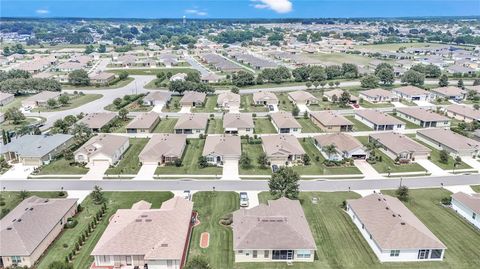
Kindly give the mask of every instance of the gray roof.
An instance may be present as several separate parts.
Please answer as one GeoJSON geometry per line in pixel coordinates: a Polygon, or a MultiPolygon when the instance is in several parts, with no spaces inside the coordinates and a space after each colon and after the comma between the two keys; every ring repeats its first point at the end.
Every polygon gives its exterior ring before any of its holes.
{"type": "Polygon", "coordinates": [[[52,199],[40,198],[35,195],[24,200],[0,221],[0,256],[30,256],[59,222],[62,217],[76,204],[77,199],[52,199]]]}
{"type": "Polygon", "coordinates": [[[58,147],[72,139],[73,137],[72,135],[64,134],[56,134],[52,135],[25,135],[13,140],[9,143],[0,147],[0,153],[13,152],[22,157],[36,157],[40,158],[46,155],[58,147]]]}
{"type": "Polygon", "coordinates": [[[172,95],[172,93],[171,92],[155,91],[156,92],[151,92],[146,96],[142,99],[145,101],[162,101],[166,102],[170,100],[172,95]]]}
{"type": "Polygon", "coordinates": [[[244,249],[249,250],[261,249],[268,250],[299,249],[316,250],[316,244],[301,206],[298,200],[290,200],[286,198],[281,198],[277,200],[269,200],[267,204],[261,204],[250,209],[241,208],[233,213],[233,246],[234,250],[244,249]]]}

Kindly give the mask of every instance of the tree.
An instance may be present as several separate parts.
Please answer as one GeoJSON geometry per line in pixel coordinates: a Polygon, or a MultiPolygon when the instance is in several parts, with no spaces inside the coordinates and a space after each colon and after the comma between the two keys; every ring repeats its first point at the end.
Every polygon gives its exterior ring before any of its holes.
{"type": "Polygon", "coordinates": [[[30,196],[30,193],[28,191],[24,190],[20,191],[18,194],[19,198],[23,201],[24,200],[30,196]]]}
{"type": "Polygon", "coordinates": [[[346,107],[347,105],[350,101],[351,96],[349,92],[347,91],[343,91],[339,99],[339,102],[342,107],[346,107]]]}
{"type": "Polygon", "coordinates": [[[73,264],[65,262],[55,261],[48,265],[48,269],[73,269],[73,264]]]}
{"type": "Polygon", "coordinates": [[[292,199],[298,198],[299,192],[299,186],[298,182],[301,177],[290,167],[281,166],[277,171],[273,173],[269,182],[270,194],[278,198],[282,197],[286,197],[292,199]]]}
{"type": "Polygon", "coordinates": [[[7,110],[5,113],[5,119],[8,120],[12,121],[14,125],[18,125],[19,124],[24,120],[26,119],[25,115],[22,113],[18,107],[12,107],[8,109],[7,110]]]}
{"type": "Polygon", "coordinates": [[[105,53],[106,51],[106,45],[104,44],[100,44],[98,50],[96,50],[100,53],[105,53]]]}
{"type": "Polygon", "coordinates": [[[92,130],[84,123],[83,122],[79,123],[76,123],[74,124],[72,129],[71,130],[72,135],[73,135],[76,137],[84,137],[84,136],[88,137],[92,134],[92,130]]]}
{"type": "Polygon", "coordinates": [[[95,50],[93,45],[87,45],[84,52],[86,54],[90,54],[94,52],[95,50]]]}
{"type": "Polygon", "coordinates": [[[394,82],[395,81],[393,69],[392,69],[385,68],[381,69],[375,74],[384,85],[392,85],[394,82]]]}
{"type": "Polygon", "coordinates": [[[204,156],[199,156],[198,160],[198,164],[200,168],[204,168],[208,166],[207,158],[204,156]]]}
{"type": "Polygon", "coordinates": [[[116,97],[113,101],[113,105],[117,108],[121,108],[119,107],[121,106],[123,102],[122,99],[117,97],[117,99],[116,97]]]}
{"type": "Polygon", "coordinates": [[[255,83],[255,77],[252,73],[244,71],[240,71],[232,75],[232,82],[235,86],[240,87],[250,85],[254,85],[255,83]]]}
{"type": "Polygon", "coordinates": [[[240,161],[241,168],[246,169],[250,168],[251,166],[251,160],[249,156],[248,156],[246,152],[243,152],[241,155],[240,159],[239,163],[240,161]]]}
{"type": "Polygon", "coordinates": [[[329,160],[331,160],[331,155],[336,153],[336,146],[333,144],[329,144],[331,145],[327,145],[323,147],[322,146],[322,150],[326,153],[324,154],[327,154],[329,160]]]}
{"type": "Polygon", "coordinates": [[[463,89],[464,88],[464,84],[463,79],[459,79],[457,83],[457,85],[458,87],[463,89]]]}
{"type": "Polygon", "coordinates": [[[57,106],[57,101],[55,99],[51,98],[47,100],[47,103],[48,107],[52,108],[56,106],[57,106]]]}
{"type": "Polygon", "coordinates": [[[64,94],[62,95],[58,98],[59,103],[62,105],[67,105],[70,99],[68,95],[64,94]]]}
{"type": "Polygon", "coordinates": [[[310,156],[308,154],[304,154],[303,157],[303,161],[304,165],[310,165],[311,161],[310,156]]]}
{"type": "MultiPolygon", "coordinates": [[[[317,87],[318,89],[318,87],[321,83],[317,81],[315,81],[312,83],[316,90],[317,87]]],[[[324,83],[323,81],[322,83],[324,83]]]]}
{"type": "Polygon", "coordinates": [[[268,165],[268,161],[269,163],[266,153],[262,152],[258,157],[258,160],[257,161],[261,168],[266,168],[268,165]]]}
{"type": "Polygon", "coordinates": [[[402,201],[407,202],[409,199],[409,188],[407,186],[401,185],[403,186],[399,186],[395,193],[397,198],[402,201]]]}
{"type": "Polygon", "coordinates": [[[361,80],[361,87],[364,88],[374,88],[378,87],[379,83],[379,79],[377,76],[373,75],[366,75],[368,76],[364,76],[361,80]]]}
{"type": "Polygon", "coordinates": [[[103,203],[104,201],[103,193],[102,192],[102,188],[98,187],[100,186],[95,185],[94,188],[94,189],[91,194],[92,200],[93,198],[94,203],[98,205],[103,203]]]}
{"type": "Polygon", "coordinates": [[[239,90],[240,91],[238,87],[233,86],[231,89],[231,92],[237,94],[239,94],[239,90]]]}
{"type": "Polygon", "coordinates": [[[81,69],[79,70],[75,70],[68,74],[68,80],[71,85],[78,86],[86,86],[90,85],[90,79],[87,72],[85,70],[81,69]]]}
{"type": "Polygon", "coordinates": [[[124,80],[124,79],[128,78],[129,75],[127,71],[121,71],[119,74],[119,78],[120,80],[124,80]]]}
{"type": "Polygon", "coordinates": [[[308,90],[311,86],[312,88],[312,82],[308,81],[307,83],[306,81],[306,86],[308,90]]]}
{"type": "Polygon", "coordinates": [[[445,87],[449,85],[448,78],[449,77],[445,74],[441,75],[439,80],[438,85],[441,87],[445,87]]]}
{"type": "Polygon", "coordinates": [[[122,120],[126,121],[127,119],[127,118],[129,111],[127,109],[123,108],[119,110],[119,116],[122,120]]]}
{"type": "Polygon", "coordinates": [[[191,258],[185,266],[184,269],[211,269],[211,267],[206,259],[202,256],[195,256],[191,258]]]}
{"type": "Polygon", "coordinates": [[[295,117],[299,115],[300,111],[300,110],[297,105],[295,105],[292,110],[292,115],[295,117]]]}
{"type": "Polygon", "coordinates": [[[420,86],[424,84],[425,76],[425,74],[413,70],[409,70],[405,72],[401,79],[401,82],[417,86],[420,86]]]}
{"type": "Polygon", "coordinates": [[[442,163],[447,164],[448,162],[449,157],[449,153],[445,150],[441,150],[439,153],[439,161],[442,163]]]}

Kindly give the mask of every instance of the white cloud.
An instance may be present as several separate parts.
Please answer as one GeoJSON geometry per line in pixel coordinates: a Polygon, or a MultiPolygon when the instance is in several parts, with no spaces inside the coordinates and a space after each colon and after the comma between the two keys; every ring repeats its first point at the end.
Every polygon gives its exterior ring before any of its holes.
{"type": "Polygon", "coordinates": [[[191,14],[199,16],[207,16],[208,14],[207,12],[198,10],[199,9],[186,9],[184,12],[188,14],[191,14]]]}
{"type": "Polygon", "coordinates": [[[42,15],[50,13],[49,12],[49,10],[45,9],[37,9],[35,12],[38,14],[42,15]]]}
{"type": "Polygon", "coordinates": [[[260,2],[254,5],[254,7],[258,9],[269,9],[274,11],[278,13],[288,13],[292,11],[292,4],[291,0],[252,0],[252,2],[260,2]]]}

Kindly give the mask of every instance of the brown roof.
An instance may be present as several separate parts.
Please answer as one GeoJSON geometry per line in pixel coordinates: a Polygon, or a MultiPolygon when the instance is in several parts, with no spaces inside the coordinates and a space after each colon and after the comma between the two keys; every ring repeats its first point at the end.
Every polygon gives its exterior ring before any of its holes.
{"type": "Polygon", "coordinates": [[[244,249],[249,250],[255,249],[276,250],[291,249],[295,250],[299,249],[316,250],[316,245],[302,208],[298,200],[290,200],[286,198],[281,198],[277,200],[269,200],[267,204],[261,204],[250,209],[241,208],[233,213],[233,246],[234,250],[244,249]]]}
{"type": "Polygon", "coordinates": [[[478,215],[480,215],[480,194],[467,194],[462,192],[458,192],[452,195],[451,196],[451,197],[461,203],[465,206],[469,208],[478,215]]]}
{"type": "Polygon", "coordinates": [[[356,149],[363,148],[363,146],[357,139],[352,136],[342,133],[331,133],[333,134],[329,134],[316,136],[314,138],[320,146],[324,146],[333,144],[339,152],[343,152],[345,151],[349,152],[356,149]]]}
{"type": "Polygon", "coordinates": [[[451,105],[446,108],[447,112],[449,112],[453,113],[473,119],[478,120],[480,120],[480,111],[464,105],[451,105]]]}
{"type": "Polygon", "coordinates": [[[160,209],[119,209],[111,218],[108,226],[90,255],[138,255],[143,256],[147,260],[159,260],[164,259],[181,260],[184,252],[185,244],[188,235],[191,218],[193,203],[181,197],[177,196],[165,202],[164,201],[160,209]]]}
{"type": "Polygon", "coordinates": [[[253,100],[255,103],[259,101],[263,102],[265,101],[269,104],[275,104],[279,101],[277,97],[274,93],[270,92],[260,91],[262,92],[257,92],[253,93],[253,100]]]}
{"type": "Polygon", "coordinates": [[[100,128],[107,124],[111,121],[116,117],[115,113],[104,112],[106,113],[101,112],[103,113],[92,113],[88,114],[78,122],[81,123],[85,123],[89,128],[96,129],[100,128]]]}
{"type": "Polygon", "coordinates": [[[288,93],[288,94],[292,100],[296,102],[303,101],[311,100],[312,101],[318,101],[318,99],[310,93],[309,92],[301,91],[294,91],[296,92],[292,92],[288,93]]]}
{"type": "Polygon", "coordinates": [[[438,121],[449,121],[451,120],[447,117],[437,113],[431,110],[418,107],[404,107],[400,108],[396,108],[396,111],[414,118],[425,122],[438,121]]]}
{"type": "Polygon", "coordinates": [[[54,199],[40,198],[36,196],[32,196],[24,200],[0,221],[0,256],[30,256],[43,241],[57,224],[59,223],[61,218],[76,204],[77,199],[54,199]]]}
{"type": "Polygon", "coordinates": [[[159,119],[159,115],[157,113],[153,112],[149,112],[147,113],[143,113],[134,118],[126,127],[128,129],[147,129],[151,128],[154,123],[159,119]]]}
{"type": "Polygon", "coordinates": [[[83,145],[74,152],[75,155],[81,153],[91,157],[98,154],[102,154],[106,156],[110,157],[121,147],[128,142],[129,138],[125,136],[106,134],[99,134],[91,138],[83,145]]]}
{"type": "Polygon", "coordinates": [[[364,110],[356,110],[355,113],[365,119],[377,125],[385,125],[396,124],[394,125],[400,124],[404,125],[406,124],[402,121],[388,114],[376,110],[372,110],[366,109],[364,110]]]}
{"type": "Polygon", "coordinates": [[[295,155],[301,155],[306,153],[305,151],[295,136],[291,135],[269,135],[267,136],[263,136],[261,137],[264,150],[267,156],[286,156],[294,154],[295,155]]]}
{"type": "Polygon", "coordinates": [[[207,128],[208,120],[208,115],[206,114],[195,114],[191,113],[193,114],[185,114],[180,117],[177,122],[174,128],[175,129],[205,129],[207,128]]]}
{"type": "Polygon", "coordinates": [[[241,140],[239,136],[229,136],[225,135],[219,136],[213,136],[209,135],[206,139],[202,155],[204,156],[212,154],[216,155],[225,156],[241,156],[241,140]]]}
{"type": "Polygon", "coordinates": [[[225,104],[229,104],[230,106],[234,104],[238,105],[239,107],[240,103],[240,100],[241,98],[239,94],[237,94],[230,92],[223,92],[218,95],[217,101],[217,105],[222,106],[225,104]]]}
{"type": "Polygon", "coordinates": [[[180,99],[180,103],[189,103],[193,102],[197,103],[201,103],[205,102],[206,94],[202,92],[190,91],[186,91],[188,92],[184,92],[184,94],[182,98],[180,99]]]}
{"type": "Polygon", "coordinates": [[[229,128],[254,128],[254,124],[252,115],[248,113],[228,113],[224,115],[223,120],[223,125],[224,129],[229,128]]]}
{"type": "Polygon", "coordinates": [[[417,154],[430,154],[432,150],[425,146],[402,134],[390,132],[386,132],[384,133],[378,133],[370,134],[370,137],[374,139],[379,143],[394,153],[398,155],[403,152],[413,152],[417,154]]]}
{"type": "Polygon", "coordinates": [[[467,137],[461,135],[450,130],[438,128],[439,129],[423,129],[417,131],[417,135],[419,134],[429,138],[450,148],[457,151],[471,150],[480,149],[480,142],[474,140],[467,137]]]}
{"type": "Polygon", "coordinates": [[[440,87],[432,89],[431,90],[432,92],[437,93],[441,95],[450,97],[451,96],[457,96],[466,94],[466,92],[462,89],[458,87],[454,86],[448,86],[446,87],[440,87]]]}
{"type": "Polygon", "coordinates": [[[395,96],[393,93],[387,90],[379,88],[374,88],[376,89],[364,90],[366,91],[361,91],[360,94],[373,98],[378,97],[387,98],[391,98],[395,96]]]}
{"type": "Polygon", "coordinates": [[[338,126],[349,125],[353,125],[353,123],[343,116],[330,111],[317,111],[313,112],[310,112],[310,116],[312,117],[321,123],[325,126],[338,126]]]}
{"type": "Polygon", "coordinates": [[[397,198],[376,193],[365,197],[353,200],[347,200],[347,203],[356,215],[361,223],[365,225],[365,229],[372,237],[381,250],[386,250],[420,249],[421,248],[429,249],[436,248],[444,249],[447,247],[397,198]]]}
{"type": "Polygon", "coordinates": [[[140,162],[160,162],[162,157],[174,157],[181,158],[186,145],[186,140],[187,136],[180,134],[154,134],[143,149],[139,155],[140,162]]]}
{"type": "Polygon", "coordinates": [[[282,112],[271,113],[270,115],[272,120],[278,128],[301,128],[301,125],[296,120],[291,113],[280,111],[282,112]]]}
{"type": "Polygon", "coordinates": [[[396,88],[392,90],[394,92],[398,92],[408,96],[417,95],[429,95],[429,92],[420,88],[413,86],[406,86],[402,87],[396,88]]]}

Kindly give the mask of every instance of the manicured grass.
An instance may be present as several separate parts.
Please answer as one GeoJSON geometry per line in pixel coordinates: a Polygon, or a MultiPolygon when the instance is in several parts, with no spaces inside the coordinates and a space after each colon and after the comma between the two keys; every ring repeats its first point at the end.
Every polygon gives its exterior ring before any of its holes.
{"type": "MultiPolygon", "coordinates": [[[[93,257],[90,256],[93,249],[108,225],[109,219],[117,210],[121,208],[125,209],[130,208],[135,203],[142,200],[152,203],[152,208],[159,208],[163,202],[173,197],[172,192],[104,192],[104,197],[106,201],[107,207],[106,213],[93,232],[88,238],[73,261],[73,267],[80,269],[88,269],[93,261],[93,257]]],[[[69,252],[74,248],[74,244],[86,228],[100,208],[100,206],[93,203],[92,199],[89,195],[82,203],[83,210],[75,216],[78,223],[74,228],[64,230],[54,243],[52,244],[43,257],[36,268],[41,269],[47,269],[50,264],[54,261],[64,261],[69,252]],[[63,244],[67,245],[66,249],[63,244]]]]}
{"type": "Polygon", "coordinates": [[[62,85],[63,89],[76,90],[80,91],[85,90],[107,89],[114,89],[121,88],[131,83],[131,82],[135,79],[131,77],[127,77],[127,78],[123,80],[119,80],[119,81],[113,84],[109,85],[89,86],[79,86],[67,85],[69,84],[62,85]]]}
{"type": "Polygon", "coordinates": [[[187,139],[188,143],[184,152],[182,160],[182,167],[170,166],[163,166],[157,168],[155,174],[186,174],[209,175],[222,175],[222,168],[218,167],[212,167],[200,168],[198,164],[198,159],[202,154],[205,141],[204,139],[187,139]]]}
{"type": "MultiPolygon", "coordinates": [[[[196,107],[191,109],[192,112],[216,112],[215,107],[216,109],[217,103],[218,95],[211,95],[206,97],[206,101],[204,106],[202,107],[196,107]]],[[[218,111],[220,111],[219,109],[218,111]]]]}
{"type": "Polygon", "coordinates": [[[283,92],[281,93],[277,93],[276,95],[279,100],[279,104],[278,106],[279,110],[290,112],[292,111],[294,106],[292,102],[288,99],[288,94],[283,92]]]}
{"type": "Polygon", "coordinates": [[[260,134],[277,133],[276,129],[268,118],[254,118],[254,133],[256,134],[260,134]]]}
{"type": "Polygon", "coordinates": [[[371,131],[374,130],[360,121],[354,118],[356,117],[353,116],[345,116],[345,118],[346,118],[354,124],[353,129],[353,131],[371,131]]]}
{"type": "MultiPolygon", "coordinates": [[[[6,215],[18,205],[22,200],[20,196],[19,197],[20,192],[15,191],[0,191],[0,201],[4,202],[0,204],[0,219],[4,217],[6,215]]],[[[61,193],[59,192],[27,192],[29,198],[31,196],[36,196],[44,198],[53,198],[62,197],[58,195],[61,193]]],[[[64,197],[67,195],[63,196],[64,197]]]]}
{"type": "MultiPolygon", "coordinates": [[[[454,159],[451,155],[449,155],[447,163],[440,162],[440,151],[421,141],[415,138],[413,138],[415,141],[431,149],[432,151],[430,155],[431,156],[430,161],[441,168],[445,170],[449,170],[453,169],[454,159]]],[[[462,161],[455,169],[467,169],[471,168],[470,166],[462,161]]]]}
{"type": "Polygon", "coordinates": [[[478,193],[480,193],[480,185],[475,185],[477,186],[471,186],[474,191],[478,193]]]}
{"type": "Polygon", "coordinates": [[[253,102],[253,95],[251,94],[247,94],[245,95],[241,95],[241,108],[243,111],[244,112],[267,112],[268,110],[265,106],[261,105],[254,105],[253,102]]]}
{"type": "Polygon", "coordinates": [[[223,119],[220,119],[217,118],[213,119],[209,119],[207,129],[207,133],[210,134],[222,134],[224,133],[223,124],[223,119]]]}
{"type": "Polygon", "coordinates": [[[182,97],[183,96],[172,96],[167,106],[166,104],[162,109],[162,112],[176,112],[180,111],[181,107],[180,103],[179,102],[182,97]]]}
{"type": "Polygon", "coordinates": [[[395,52],[399,50],[399,49],[403,47],[408,48],[416,48],[429,47],[434,48],[442,46],[442,44],[431,43],[423,42],[416,42],[412,43],[393,43],[383,44],[361,45],[356,45],[355,48],[359,48],[366,49],[373,51],[390,51],[395,52]]]}
{"type": "Polygon", "coordinates": [[[174,127],[178,120],[179,119],[173,118],[163,118],[155,128],[153,131],[155,133],[173,133],[174,131],[174,127]]]}
{"type": "Polygon", "coordinates": [[[359,105],[364,108],[379,108],[394,107],[394,105],[390,103],[371,103],[367,101],[364,101],[359,104],[359,105]]]}
{"type": "Polygon", "coordinates": [[[248,144],[245,139],[242,139],[242,154],[246,154],[251,160],[251,163],[252,167],[248,169],[243,169],[239,164],[239,174],[242,175],[270,175],[271,171],[270,167],[263,168],[259,165],[258,160],[259,157],[263,152],[262,144],[248,144]]]}
{"type": "Polygon", "coordinates": [[[17,124],[13,124],[13,121],[10,121],[8,120],[0,124],[0,129],[2,129],[8,131],[13,131],[22,129],[22,128],[38,122],[39,122],[36,118],[32,117],[27,117],[25,118],[27,119],[23,120],[17,124]]]}
{"type": "Polygon", "coordinates": [[[191,68],[152,68],[146,69],[148,68],[142,69],[138,69],[132,68],[130,69],[116,69],[106,70],[109,72],[117,74],[121,73],[123,71],[127,71],[129,75],[155,75],[160,72],[171,72],[172,74],[183,73],[195,72],[197,71],[191,68]]]}
{"type": "Polygon", "coordinates": [[[138,156],[147,143],[149,139],[145,138],[130,138],[130,146],[124,154],[122,158],[119,162],[115,167],[110,167],[106,172],[107,175],[126,174],[137,174],[140,168],[140,164],[138,156]]]}
{"type": "Polygon", "coordinates": [[[147,106],[143,105],[143,102],[139,104],[139,100],[143,99],[144,95],[140,94],[133,94],[128,96],[132,99],[127,101],[124,99],[122,99],[122,103],[120,107],[121,108],[119,108],[112,103],[103,108],[106,110],[115,112],[120,110],[124,108],[128,111],[131,112],[146,112],[151,110],[153,106],[147,106]]]}
{"type": "Polygon", "coordinates": [[[68,95],[70,98],[68,104],[60,106],[54,108],[44,107],[39,107],[32,109],[32,112],[46,112],[59,111],[71,109],[76,108],[101,98],[104,95],[100,94],[86,94],[82,95],[76,94],[78,95],[68,95]]]}
{"type": "Polygon", "coordinates": [[[60,158],[53,161],[52,161],[48,164],[39,167],[39,170],[38,175],[64,175],[85,174],[87,173],[89,169],[81,166],[71,165],[69,163],[74,161],[68,161],[63,158],[60,158]]]}
{"type": "Polygon", "coordinates": [[[409,101],[405,99],[401,99],[400,102],[405,105],[408,106],[417,106],[417,104],[413,102],[409,101]]]}
{"type": "Polygon", "coordinates": [[[22,106],[21,103],[23,100],[29,97],[29,95],[24,95],[20,96],[15,96],[13,101],[8,104],[4,105],[5,106],[0,106],[0,112],[4,112],[3,113],[9,109],[9,108],[13,107],[17,107],[17,108],[22,106]]]}
{"type": "Polygon", "coordinates": [[[401,119],[403,118],[397,116],[392,113],[388,113],[388,114],[397,119],[400,120],[405,123],[405,128],[408,129],[417,129],[422,128],[422,127],[405,119],[401,119]]]}
{"type": "Polygon", "coordinates": [[[126,126],[134,119],[132,118],[127,118],[127,120],[122,120],[118,121],[119,125],[110,129],[110,133],[126,133],[126,126]]]}
{"type": "Polygon", "coordinates": [[[189,258],[199,255],[207,258],[212,268],[234,268],[233,242],[233,234],[231,228],[223,226],[219,222],[221,217],[231,213],[239,208],[239,195],[234,192],[219,192],[198,192],[193,195],[194,208],[198,213],[198,218],[201,224],[194,228],[190,245],[189,258]],[[208,232],[210,235],[209,247],[205,249],[200,248],[200,235],[204,232],[208,232]]]}
{"type": "Polygon", "coordinates": [[[356,55],[352,54],[340,53],[319,53],[315,54],[310,54],[306,55],[307,57],[317,59],[324,62],[335,63],[333,64],[351,63],[365,65],[371,62],[374,59],[364,56],[356,55]]]}
{"type": "Polygon", "coordinates": [[[296,119],[300,124],[302,127],[302,133],[319,133],[323,131],[309,119],[308,118],[306,119],[302,117],[303,118],[296,118],[296,119]]]}

